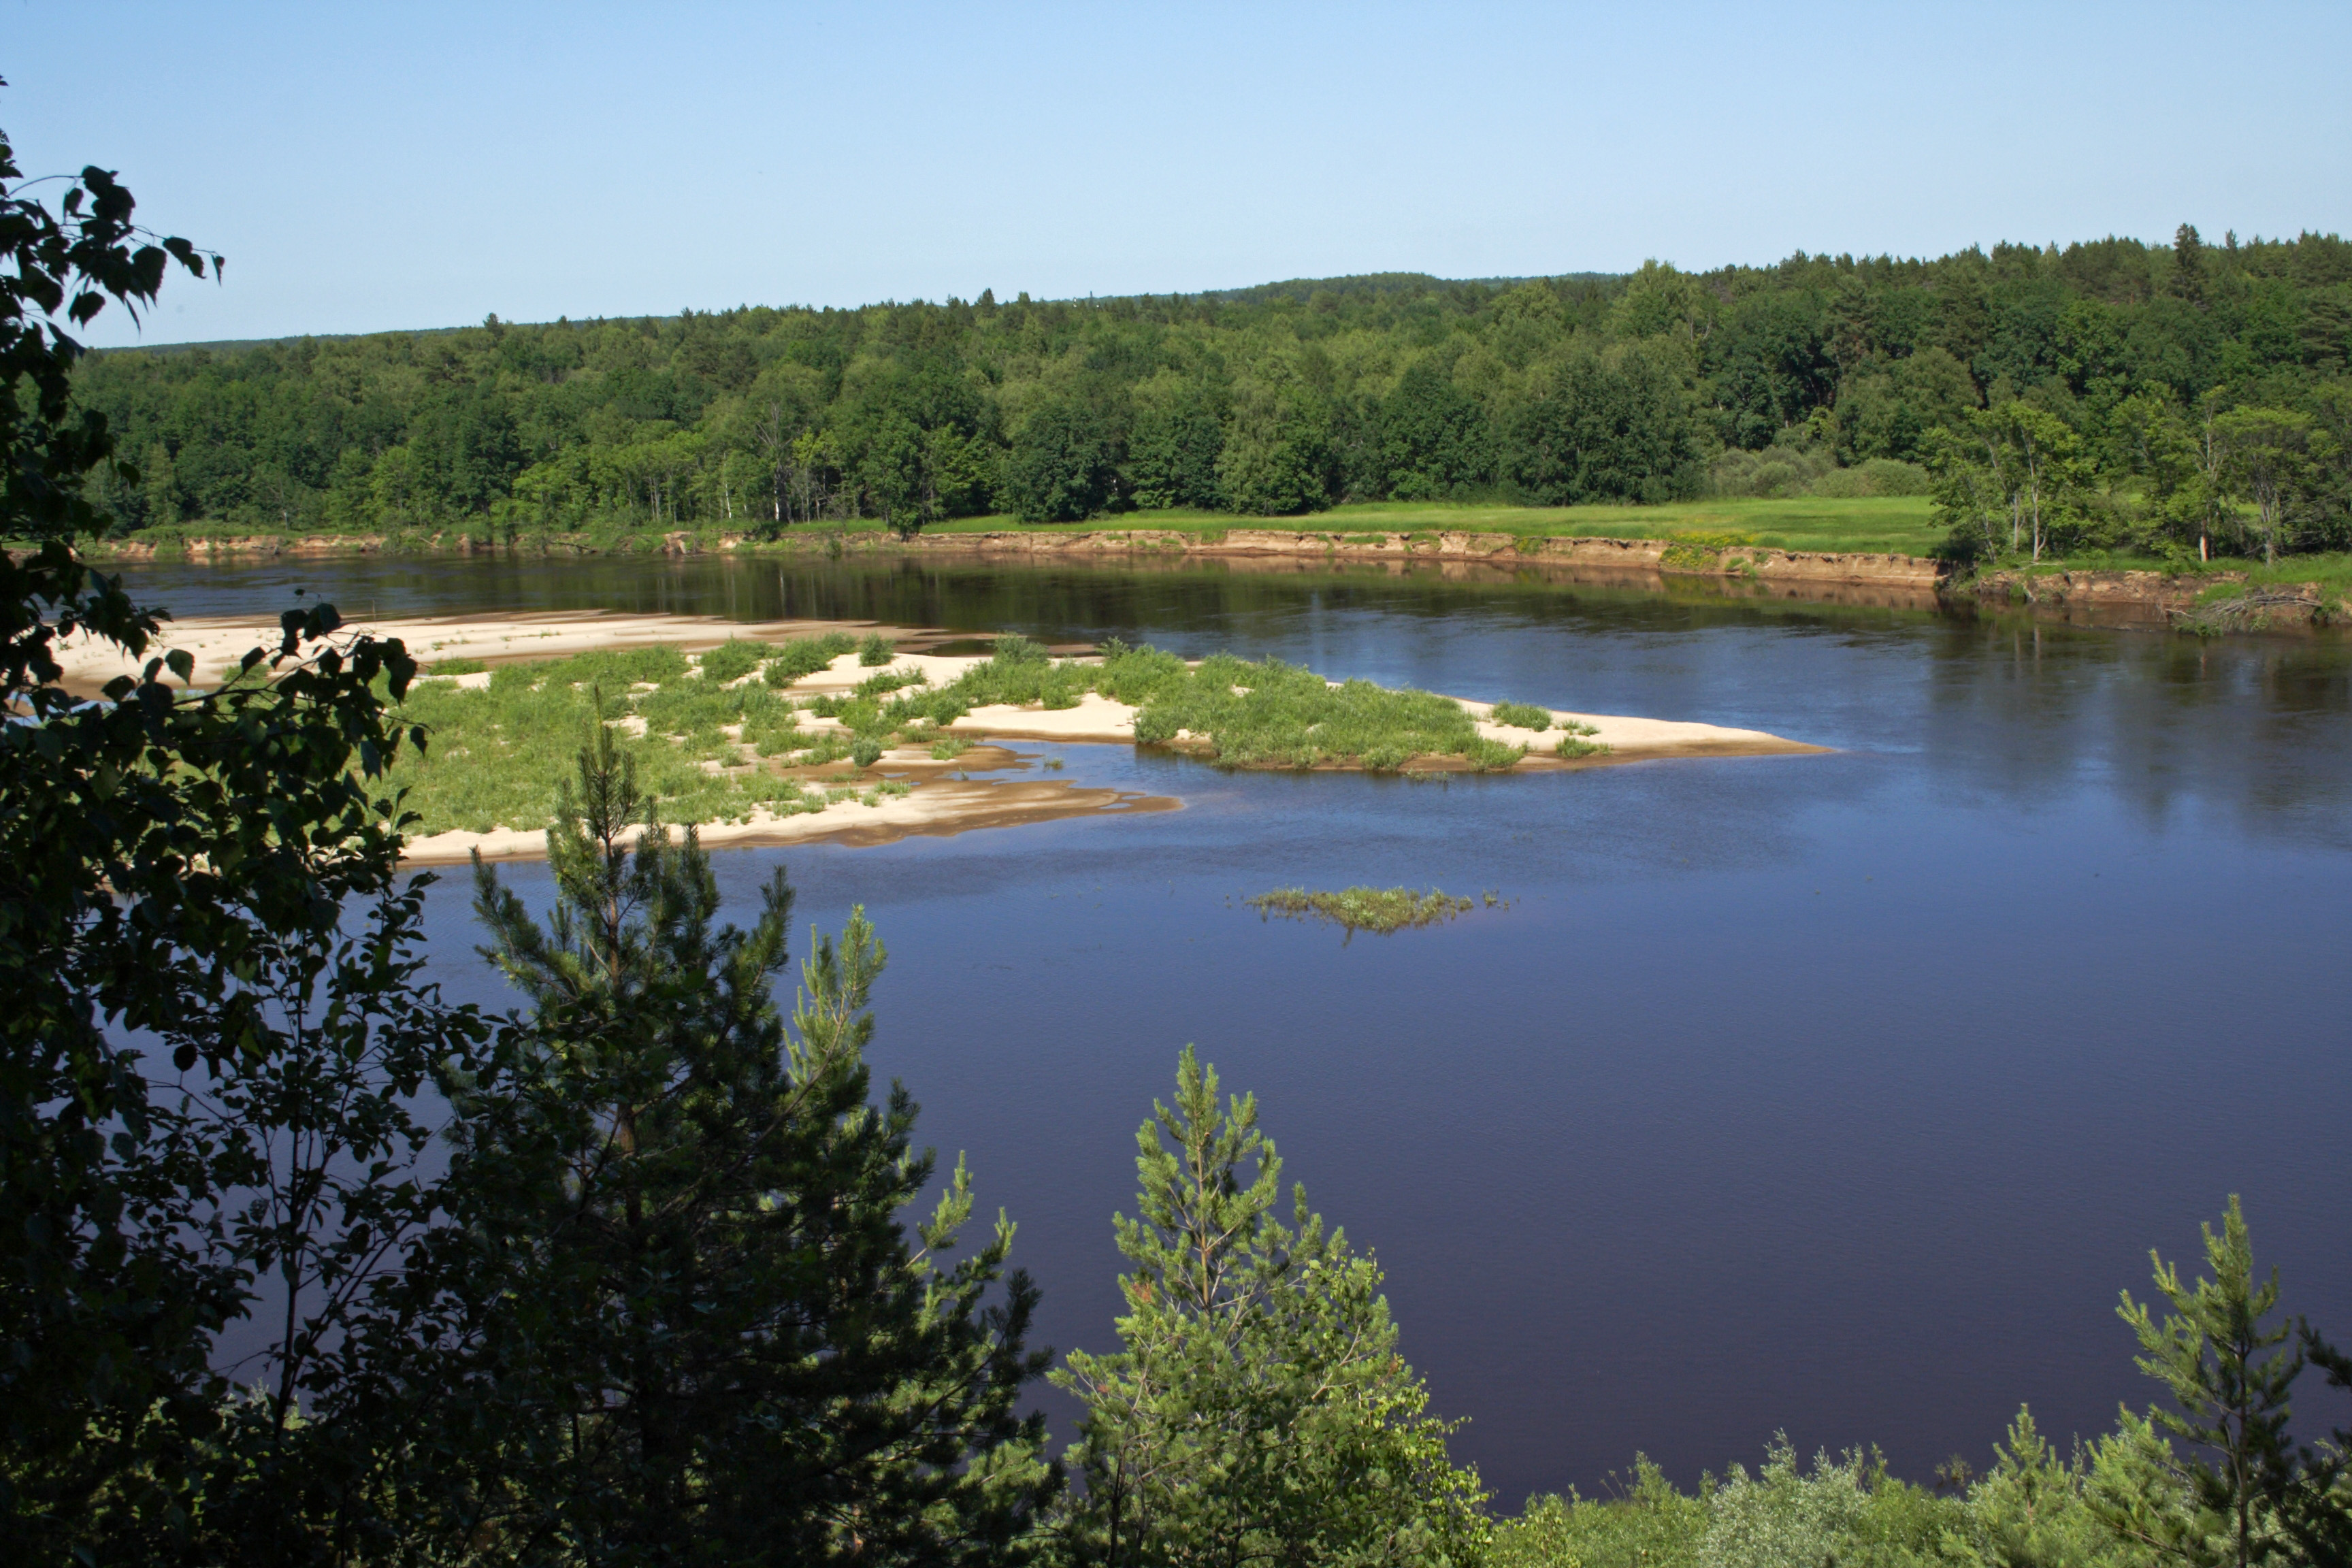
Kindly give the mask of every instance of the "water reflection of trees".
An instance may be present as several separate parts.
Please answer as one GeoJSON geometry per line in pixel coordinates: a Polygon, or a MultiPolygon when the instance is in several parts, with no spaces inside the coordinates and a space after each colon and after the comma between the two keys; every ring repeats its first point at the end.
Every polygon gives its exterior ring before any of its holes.
{"type": "Polygon", "coordinates": [[[145,563],[131,569],[142,589],[176,601],[180,615],[275,611],[296,587],[373,615],[606,608],[619,612],[713,614],[746,621],[791,618],[859,619],[975,630],[1010,627],[1056,638],[1140,624],[1205,630],[1243,616],[1291,615],[1310,598],[1332,606],[1368,603],[1392,613],[1438,616],[1504,607],[1516,598],[1612,607],[1640,621],[1682,626],[1815,618],[1822,610],[1933,614],[1933,597],[1907,589],[1815,585],[1796,599],[1789,589],[1698,578],[1475,563],[1327,563],[1292,558],[1124,560],[1104,563],[827,557],[808,556],[523,557],[502,553],[457,557],[360,556],[208,565],[145,563]]]}
{"type": "Polygon", "coordinates": [[[1938,775],[2021,806],[2048,802],[2078,789],[2091,777],[2150,828],[2181,827],[2199,806],[2223,815],[2242,832],[2352,846],[2352,650],[2338,637],[2203,640],[2162,634],[2086,632],[2003,617],[1939,626],[1928,637],[1933,668],[1921,739],[1938,775]]]}

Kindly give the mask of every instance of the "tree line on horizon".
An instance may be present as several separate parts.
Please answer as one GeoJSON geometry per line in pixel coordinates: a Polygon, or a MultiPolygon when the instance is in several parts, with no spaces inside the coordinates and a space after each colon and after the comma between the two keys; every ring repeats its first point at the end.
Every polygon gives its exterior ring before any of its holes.
{"type": "Polygon", "coordinates": [[[829,520],[878,519],[908,531],[940,519],[1000,513],[1046,522],[1171,508],[1295,516],[1350,500],[1493,500],[1546,506],[1741,495],[1933,493],[1964,555],[2109,548],[2177,556],[2346,548],[2352,537],[2352,246],[2331,235],[2210,245],[2185,224],[2168,246],[2128,239],[1969,249],[1931,260],[1796,255],[1777,265],[1473,284],[1398,274],[1194,296],[889,303],[848,310],[748,308],[662,318],[516,325],[87,355],[76,372],[77,396],[105,416],[139,481],[100,473],[93,495],[125,530],[202,522],[268,529],[456,532],[490,542],[566,532],[603,537],[707,527],[761,535],[829,520]]]}

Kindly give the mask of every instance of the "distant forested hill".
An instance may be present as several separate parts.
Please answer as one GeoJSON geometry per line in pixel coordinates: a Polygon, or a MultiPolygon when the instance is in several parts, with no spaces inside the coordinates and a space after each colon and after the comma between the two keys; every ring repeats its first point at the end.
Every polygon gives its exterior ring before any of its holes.
{"type": "Polygon", "coordinates": [[[2340,548],[2347,532],[2346,367],[2352,347],[2352,247],[2334,236],[2210,246],[2185,226],[2168,247],[2116,238],[2052,248],[2004,246],[1925,260],[1811,257],[1693,275],[1654,263],[1630,276],[1460,282],[1395,273],[1172,297],[886,304],[850,310],[750,308],[671,318],[542,324],[102,353],[83,363],[79,392],[118,428],[141,483],[107,479],[104,496],[126,529],[189,521],[303,529],[458,529],[479,535],[733,524],[757,531],[828,517],[879,517],[898,525],[1001,510],[1038,521],[1174,506],[1293,515],[1350,500],[1661,500],[1701,494],[1921,489],[1931,467],[1953,521],[1993,542],[2026,509],[2073,542],[2340,548]]]}

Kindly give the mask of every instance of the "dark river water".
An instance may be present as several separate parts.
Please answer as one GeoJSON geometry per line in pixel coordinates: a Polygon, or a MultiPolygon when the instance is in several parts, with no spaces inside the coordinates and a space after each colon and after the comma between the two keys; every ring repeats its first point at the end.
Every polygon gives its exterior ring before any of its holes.
{"type": "MultiPolygon", "coordinates": [[[[1180,795],[1187,809],[897,843],[720,853],[720,875],[746,903],[780,856],[801,891],[801,921],[832,929],[863,902],[890,950],[874,1059],[923,1102],[922,1133],[1020,1224],[1016,1254],[1045,1290],[1038,1337],[1057,1348],[1108,1348],[1118,1302],[1111,1213],[1134,1208],[1133,1135],[1188,1041],[1261,1103],[1264,1122],[1316,1206],[1381,1258],[1406,1352],[1506,1508],[1536,1490],[1595,1487],[1643,1450],[1685,1483],[1787,1433],[1800,1447],[1874,1443],[1915,1479],[1956,1450],[1980,1467],[2021,1402],[2054,1435],[2105,1430],[2119,1401],[2148,1402],[2116,1292],[2147,1295],[2148,1247],[2197,1262],[2198,1225],[2242,1193],[2259,1258],[2282,1268],[2287,1310],[2352,1339],[2352,649],[2337,639],[2205,641],[1928,613],[1746,603],[1549,583],[1071,567],[924,571],[824,563],[370,561],[140,571],[133,583],[185,616],[280,608],[299,584],[357,614],[575,606],[822,616],[1285,657],[1326,673],[1578,709],[1750,726],[1836,748],[1834,755],[1674,762],[1451,783],[1244,773],[1108,747],[1024,746],[1067,761],[1067,778],[1180,795]],[[1387,939],[1258,920],[1240,900],[1268,888],[1361,883],[1496,891],[1509,906],[1387,939]]],[[[511,998],[475,956],[463,887],[437,890],[435,964],[456,994],[503,1007],[511,998]]],[[[2311,1386],[2306,1412],[2342,1421],[2311,1386]]],[[[543,868],[505,873],[543,892],[543,868]]]]}

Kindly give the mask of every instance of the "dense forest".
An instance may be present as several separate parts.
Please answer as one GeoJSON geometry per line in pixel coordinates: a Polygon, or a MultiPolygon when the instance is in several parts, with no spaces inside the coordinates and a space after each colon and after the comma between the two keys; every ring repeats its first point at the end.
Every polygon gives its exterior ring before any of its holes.
{"type": "Polygon", "coordinates": [[[2173,556],[2344,548],[2352,537],[2352,247],[2335,236],[2208,244],[2185,225],[2168,247],[2119,238],[2050,247],[2004,245],[1925,260],[1797,255],[1775,266],[1458,283],[1388,274],[1191,296],[889,303],[852,310],[747,308],[666,318],[519,325],[91,354],[78,368],[77,396],[107,416],[138,482],[106,469],[92,493],[124,530],[192,522],[285,530],[454,531],[484,540],[719,527],[767,533],[824,519],[877,518],[907,531],[938,519],[1001,512],[1040,522],[1171,507],[1293,515],[1350,500],[1652,501],[1724,495],[1935,493],[1964,554],[2105,549],[2173,556]]]}

